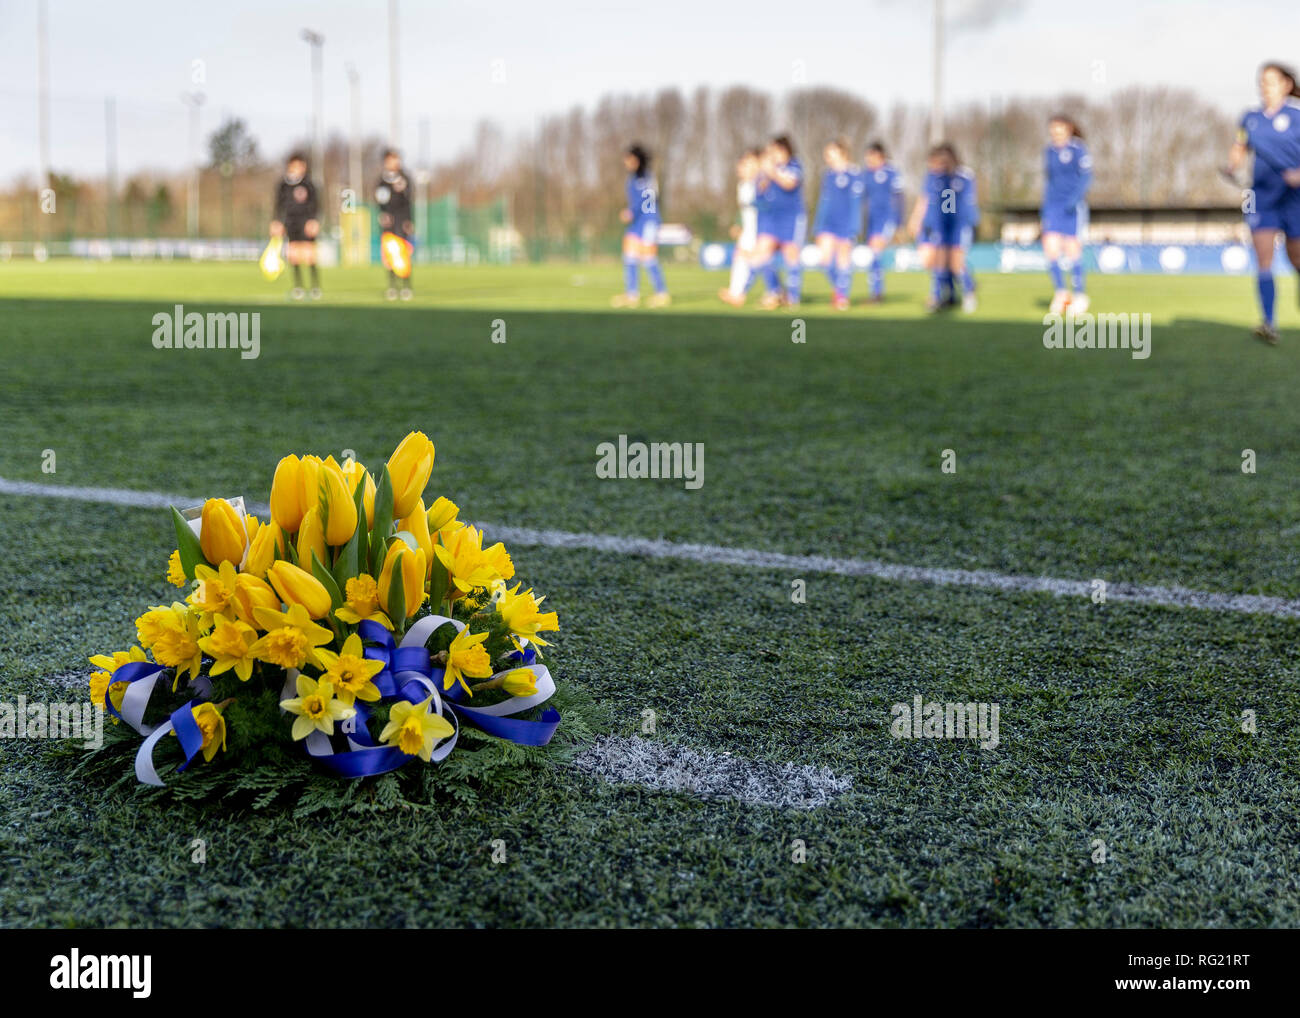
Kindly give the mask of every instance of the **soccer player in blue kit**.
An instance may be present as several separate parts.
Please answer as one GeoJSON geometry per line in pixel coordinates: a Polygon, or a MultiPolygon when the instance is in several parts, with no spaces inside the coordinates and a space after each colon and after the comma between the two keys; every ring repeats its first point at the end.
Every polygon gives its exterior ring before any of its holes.
{"type": "Polygon", "coordinates": [[[865,232],[868,246],[873,253],[869,273],[870,303],[878,303],[883,300],[884,288],[883,252],[892,242],[903,220],[903,179],[899,172],[889,160],[883,144],[877,141],[870,145],[865,154],[863,175],[865,187],[866,223],[865,232]]]}
{"type": "Polygon", "coordinates": [[[932,291],[925,308],[932,313],[957,303],[955,280],[959,278],[963,294],[960,304],[967,313],[976,310],[975,283],[966,258],[979,218],[978,197],[975,176],[971,169],[960,164],[953,146],[947,142],[932,147],[927,158],[927,172],[923,192],[914,207],[908,230],[923,248],[929,248],[928,265],[932,273],[932,291]]]}
{"type": "Polygon", "coordinates": [[[657,254],[657,241],[660,222],[658,186],[650,170],[650,155],[640,144],[632,144],[624,154],[624,166],[628,173],[626,184],[627,207],[619,214],[625,226],[623,241],[623,260],[625,276],[625,292],[610,299],[614,307],[637,307],[640,301],[639,270],[645,268],[654,290],[649,302],[651,307],[663,307],[671,302],[657,254]]]}
{"type": "Polygon", "coordinates": [[[1292,264],[1300,270],[1300,103],[1295,100],[1300,96],[1294,72],[1283,64],[1269,62],[1260,69],[1258,83],[1262,105],[1246,112],[1241,121],[1237,139],[1230,152],[1227,173],[1234,176],[1250,151],[1254,154],[1253,192],[1248,196],[1246,222],[1251,231],[1257,264],[1257,284],[1263,319],[1253,334],[1273,346],[1279,339],[1274,316],[1275,290],[1272,272],[1272,262],[1278,233],[1285,235],[1287,255],[1292,264]]]}
{"type": "Polygon", "coordinates": [[[778,136],[769,143],[764,152],[761,171],[757,181],[758,235],[751,267],[754,274],[762,277],[767,291],[759,306],[772,309],[782,305],[798,306],[801,296],[802,274],[801,254],[806,232],[806,217],[803,198],[803,168],[794,155],[792,143],[786,136],[778,136]],[[785,295],[783,300],[780,281],[773,262],[779,247],[786,269],[785,295]]]}
{"type": "Polygon", "coordinates": [[[850,151],[848,143],[842,139],[837,139],[826,145],[823,156],[827,167],[823,175],[814,225],[814,238],[819,251],[820,263],[827,273],[833,292],[833,308],[845,311],[849,306],[848,295],[852,277],[851,255],[861,222],[861,207],[865,186],[860,170],[849,163],[850,151]]]}
{"type": "Polygon", "coordinates": [[[1089,302],[1084,286],[1082,244],[1087,222],[1086,195],[1092,179],[1092,161],[1076,123],[1065,114],[1056,114],[1049,121],[1049,143],[1044,152],[1044,187],[1041,214],[1042,247],[1054,289],[1050,310],[1057,314],[1063,313],[1068,305],[1071,311],[1082,314],[1088,310],[1089,302]],[[1073,293],[1065,286],[1063,254],[1071,271],[1073,293]]]}

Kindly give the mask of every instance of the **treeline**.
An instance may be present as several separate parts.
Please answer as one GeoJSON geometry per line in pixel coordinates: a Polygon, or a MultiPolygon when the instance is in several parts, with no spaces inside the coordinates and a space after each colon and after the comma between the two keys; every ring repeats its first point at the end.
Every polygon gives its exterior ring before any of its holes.
{"type": "MultiPolygon", "coordinates": [[[[920,181],[929,134],[928,111],[900,105],[883,112],[864,97],[829,88],[803,88],[778,96],[739,85],[721,90],[665,90],[649,95],[607,95],[591,105],[544,118],[529,133],[510,135],[492,121],[481,122],[466,150],[427,169],[425,192],[434,199],[453,192],[465,207],[505,197],[515,224],[532,254],[580,257],[609,250],[617,243],[624,176],[620,155],[631,141],[640,141],[653,151],[665,220],[686,223],[702,238],[723,237],[735,216],[733,164],[738,154],[780,132],[790,134],[810,176],[809,206],[815,202],[822,146],[831,138],[844,135],[858,152],[874,138],[887,144],[913,190],[920,181]]],[[[985,233],[997,231],[999,207],[1037,203],[1041,186],[1041,156],[1049,114],[1064,110],[1079,120],[1095,160],[1092,204],[1223,204],[1237,201],[1237,194],[1216,175],[1233,134],[1233,119],[1186,89],[1131,88],[1098,100],[1072,95],[956,105],[946,114],[947,137],[980,176],[985,233]]],[[[61,203],[58,225],[40,221],[30,186],[0,197],[0,239],[30,239],[38,229],[55,230],[55,236],[183,236],[187,228],[187,176],[139,173],[120,183],[110,202],[104,180],[54,179],[61,203]]],[[[199,229],[201,236],[258,236],[265,230],[274,178],[285,151],[265,158],[240,121],[229,121],[209,137],[209,155],[201,175],[199,229]]],[[[336,133],[326,141],[324,165],[313,174],[338,204],[353,172],[349,141],[336,133]]],[[[383,139],[371,137],[362,144],[362,202],[378,172],[383,139]]],[[[408,169],[416,173],[414,153],[407,149],[408,169]]],[[[292,147],[310,150],[305,139],[292,147]]]]}

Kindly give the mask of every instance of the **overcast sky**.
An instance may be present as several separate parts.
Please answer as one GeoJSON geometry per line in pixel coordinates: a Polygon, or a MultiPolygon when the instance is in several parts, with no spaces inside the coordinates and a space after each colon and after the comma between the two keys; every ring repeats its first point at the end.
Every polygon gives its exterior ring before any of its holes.
{"type": "MultiPolygon", "coordinates": [[[[849,89],[885,109],[895,101],[926,102],[930,94],[931,4],[926,0],[823,0],[803,5],[784,0],[663,0],[652,4],[555,0],[401,1],[402,143],[412,161],[418,156],[419,123],[429,121],[435,161],[461,148],[479,118],[495,118],[511,131],[528,129],[540,114],[560,112],[609,92],[741,83],[782,93],[802,67],[806,83],[849,89]]],[[[187,116],[180,101],[200,60],[205,80],[204,135],[229,113],[246,118],[266,154],[277,155],[309,129],[311,95],[308,46],[299,36],[305,26],[324,34],[324,116],[328,129],[349,129],[347,63],[360,72],[365,132],[388,134],[387,0],[218,0],[48,0],[52,99],[51,162],[60,170],[99,175],[105,163],[105,97],[117,100],[120,170],[181,167],[187,161],[187,116]]],[[[1300,53],[1300,4],[1249,0],[946,0],[951,19],[945,89],[950,101],[1074,91],[1097,96],[1132,84],[1186,85],[1232,113],[1254,102],[1254,69],[1266,57],[1293,62],[1300,53]]],[[[0,11],[0,182],[37,168],[36,0],[3,0],[0,11]]]]}

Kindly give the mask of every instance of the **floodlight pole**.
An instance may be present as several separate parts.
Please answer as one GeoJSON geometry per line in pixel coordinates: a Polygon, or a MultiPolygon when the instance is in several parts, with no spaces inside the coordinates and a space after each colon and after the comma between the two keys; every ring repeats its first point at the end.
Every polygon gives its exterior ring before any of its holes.
{"type": "MultiPolygon", "coordinates": [[[[313,87],[312,164],[323,196],[328,193],[325,184],[325,173],[323,143],[323,76],[322,72],[324,35],[309,29],[303,29],[300,36],[311,46],[311,60],[313,87]]],[[[321,202],[320,209],[324,210],[325,204],[321,202]]]]}
{"type": "Polygon", "coordinates": [[[394,148],[400,148],[400,79],[398,33],[398,0],[389,0],[388,13],[390,96],[389,145],[394,148]]]}
{"type": "Polygon", "coordinates": [[[38,125],[39,171],[38,188],[48,187],[48,176],[50,168],[49,140],[49,121],[50,117],[49,86],[48,25],[46,0],[40,0],[38,7],[37,33],[38,99],[38,125]]]}
{"type": "Polygon", "coordinates": [[[189,134],[191,165],[187,201],[187,235],[192,238],[197,237],[199,218],[200,153],[200,109],[206,98],[203,92],[198,90],[181,94],[181,101],[190,109],[189,124],[189,134]]]}
{"type": "Polygon", "coordinates": [[[930,129],[930,144],[937,144],[943,140],[944,128],[943,98],[942,93],[944,49],[944,7],[943,0],[934,0],[933,32],[933,87],[930,129]]]}

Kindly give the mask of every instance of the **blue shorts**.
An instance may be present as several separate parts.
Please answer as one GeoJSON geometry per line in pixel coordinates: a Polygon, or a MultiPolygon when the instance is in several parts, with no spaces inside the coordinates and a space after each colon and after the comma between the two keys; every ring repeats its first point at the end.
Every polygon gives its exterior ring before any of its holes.
{"type": "Polygon", "coordinates": [[[660,223],[657,218],[647,218],[627,225],[625,236],[634,236],[642,245],[653,246],[657,245],[657,239],[660,223]]]}
{"type": "Polygon", "coordinates": [[[1077,237],[1086,230],[1088,219],[1087,206],[1081,203],[1073,207],[1043,206],[1041,213],[1043,234],[1053,233],[1069,237],[1077,237]]]}
{"type": "Polygon", "coordinates": [[[787,213],[769,213],[765,216],[760,214],[758,229],[759,236],[769,236],[775,238],[781,244],[797,243],[803,245],[806,234],[806,215],[801,212],[791,212],[787,213]]]}
{"type": "Polygon", "coordinates": [[[1281,230],[1288,239],[1300,238],[1300,189],[1289,188],[1282,196],[1268,196],[1267,200],[1261,199],[1254,213],[1249,213],[1244,216],[1245,222],[1252,231],[1264,229],[1281,230]]]}
{"type": "Polygon", "coordinates": [[[821,223],[814,232],[816,236],[829,235],[837,240],[844,241],[854,241],[858,235],[858,230],[852,222],[832,222],[821,223]]]}
{"type": "Polygon", "coordinates": [[[918,243],[944,247],[958,247],[968,250],[973,240],[973,227],[962,223],[955,217],[945,217],[937,224],[923,225],[918,243]]]}

